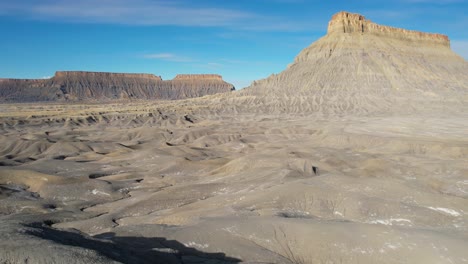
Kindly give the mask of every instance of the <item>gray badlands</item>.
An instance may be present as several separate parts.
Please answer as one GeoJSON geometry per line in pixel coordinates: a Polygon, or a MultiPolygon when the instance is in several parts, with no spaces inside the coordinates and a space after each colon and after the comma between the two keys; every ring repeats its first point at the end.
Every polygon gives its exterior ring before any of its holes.
{"type": "MultiPolygon", "coordinates": [[[[131,100],[131,93],[138,99],[157,93],[143,84],[157,78],[153,76],[122,76],[104,77],[98,81],[88,76],[67,76],[73,83],[66,87],[67,97],[55,80],[64,77],[60,74],[42,84],[32,81],[14,86],[1,86],[3,100],[17,102],[23,97],[53,102],[0,104],[0,263],[468,263],[468,62],[451,51],[448,37],[377,25],[359,15],[340,12],[330,21],[327,35],[303,50],[283,72],[255,82],[249,87],[232,93],[227,85],[224,93],[183,100],[131,100]],[[118,80],[113,91],[108,84],[118,80]],[[11,90],[20,92],[13,96],[11,90]]],[[[179,83],[173,86],[163,99],[191,97],[179,83]]],[[[195,96],[209,94],[203,90],[195,96]]]]}
{"type": "Polygon", "coordinates": [[[25,102],[66,101],[71,102],[75,101],[84,102],[101,102],[131,99],[152,99],[167,100],[193,98],[211,94],[227,92],[235,90],[233,85],[225,82],[220,75],[210,74],[179,74],[172,80],[162,80],[161,76],[157,76],[150,74],[139,74],[92,72],[71,71],[58,71],[51,79],[31,79],[27,80],[19,79],[0,79],[0,102],[25,102]]]}

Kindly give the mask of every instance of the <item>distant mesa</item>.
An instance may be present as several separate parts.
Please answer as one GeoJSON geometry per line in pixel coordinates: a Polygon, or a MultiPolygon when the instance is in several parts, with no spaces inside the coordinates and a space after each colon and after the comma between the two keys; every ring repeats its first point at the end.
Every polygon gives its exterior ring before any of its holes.
{"type": "Polygon", "coordinates": [[[136,78],[140,78],[153,79],[162,80],[161,76],[157,76],[153,74],[131,73],[121,73],[101,72],[97,72],[77,71],[57,71],[54,76],[55,79],[59,78],[78,77],[89,78],[87,77],[109,78],[115,77],[136,78]]]}
{"type": "Polygon", "coordinates": [[[0,102],[27,102],[50,101],[106,101],[130,99],[149,99],[172,100],[199,97],[212,94],[229,92],[235,90],[234,86],[224,81],[220,75],[210,74],[182,74],[178,75],[172,80],[164,80],[160,77],[152,74],[130,73],[91,72],[83,71],[57,71],[53,77],[49,79],[0,79],[0,102]]]}
{"type": "Polygon", "coordinates": [[[173,79],[176,80],[217,80],[222,81],[222,77],[221,75],[213,74],[179,74],[173,79]]]}

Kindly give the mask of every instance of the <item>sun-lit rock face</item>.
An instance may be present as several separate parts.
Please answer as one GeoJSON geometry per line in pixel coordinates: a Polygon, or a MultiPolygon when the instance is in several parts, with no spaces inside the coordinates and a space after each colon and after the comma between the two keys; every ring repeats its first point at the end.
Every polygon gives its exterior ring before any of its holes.
{"type": "Polygon", "coordinates": [[[54,76],[55,79],[60,78],[68,78],[72,77],[85,78],[103,78],[101,79],[108,78],[118,77],[125,78],[139,78],[159,80],[162,81],[162,77],[151,74],[133,73],[120,73],[98,72],[76,71],[57,71],[54,76]]]}
{"type": "Polygon", "coordinates": [[[387,26],[380,25],[372,22],[361,15],[347,12],[339,12],[333,16],[328,25],[328,34],[351,33],[373,34],[375,35],[400,39],[410,40],[435,44],[440,44],[446,46],[450,46],[449,38],[445,35],[439,34],[425,33],[417,31],[409,30],[387,26]]]}
{"type": "Polygon", "coordinates": [[[176,80],[216,80],[223,81],[222,77],[221,75],[213,74],[179,74],[173,79],[176,80]]]}

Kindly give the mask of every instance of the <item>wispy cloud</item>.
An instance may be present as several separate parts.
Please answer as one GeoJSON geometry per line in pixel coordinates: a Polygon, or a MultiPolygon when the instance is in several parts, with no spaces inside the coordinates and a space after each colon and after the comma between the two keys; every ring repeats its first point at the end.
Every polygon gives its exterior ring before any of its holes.
{"type": "Polygon", "coordinates": [[[190,62],[194,60],[191,58],[174,54],[170,53],[157,53],[153,54],[146,54],[142,56],[147,59],[152,59],[168,61],[175,62],[190,62]]]}
{"type": "Polygon", "coordinates": [[[0,2],[0,9],[5,14],[19,15],[37,19],[59,19],[74,22],[89,22],[112,23],[147,25],[164,25],[197,26],[231,25],[236,21],[254,16],[254,15],[243,11],[220,8],[202,7],[193,7],[178,1],[150,0],[49,0],[36,1],[26,0],[20,1],[0,2]]]}
{"type": "Polygon", "coordinates": [[[267,31],[293,31],[302,30],[307,28],[299,23],[292,22],[286,23],[284,18],[267,16],[242,10],[201,5],[197,2],[174,0],[58,0],[40,0],[6,1],[0,0],[0,15],[6,15],[38,20],[49,20],[67,22],[120,24],[137,25],[152,25],[159,26],[163,25],[205,27],[221,27],[236,28],[244,30],[267,31]]]}

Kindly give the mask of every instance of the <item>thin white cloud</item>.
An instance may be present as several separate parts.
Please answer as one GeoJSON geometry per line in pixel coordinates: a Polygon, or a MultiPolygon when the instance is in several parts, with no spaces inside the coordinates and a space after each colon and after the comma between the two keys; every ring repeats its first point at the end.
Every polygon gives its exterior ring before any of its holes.
{"type": "Polygon", "coordinates": [[[452,40],[451,43],[451,47],[453,51],[467,60],[468,60],[468,40],[452,40]]]}
{"type": "Polygon", "coordinates": [[[52,0],[35,1],[27,0],[25,1],[17,1],[8,3],[0,2],[0,9],[5,14],[26,16],[35,19],[59,19],[65,21],[77,22],[106,23],[114,23],[144,25],[168,25],[191,26],[211,26],[215,25],[222,26],[233,24],[236,21],[248,18],[255,15],[246,12],[221,8],[201,7],[192,7],[177,1],[149,0],[52,0]]]}
{"type": "Polygon", "coordinates": [[[267,16],[242,10],[208,6],[202,6],[196,2],[175,0],[54,0],[40,0],[6,1],[0,0],[0,15],[5,15],[37,20],[85,23],[98,23],[159,26],[164,25],[200,27],[223,27],[257,31],[292,31],[309,30],[313,22],[304,23],[299,21],[287,23],[284,18],[267,16]]]}
{"type": "Polygon", "coordinates": [[[146,54],[142,56],[147,59],[152,59],[168,61],[175,62],[189,62],[193,61],[191,58],[177,55],[176,54],[168,53],[157,53],[153,54],[146,54]]]}

